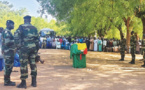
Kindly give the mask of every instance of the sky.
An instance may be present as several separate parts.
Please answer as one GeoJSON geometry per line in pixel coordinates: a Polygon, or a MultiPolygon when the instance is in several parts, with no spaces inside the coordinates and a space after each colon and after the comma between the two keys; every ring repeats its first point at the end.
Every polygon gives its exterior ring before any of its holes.
{"type": "MultiPolygon", "coordinates": [[[[17,10],[22,8],[26,8],[28,12],[29,15],[37,17],[41,15],[37,13],[37,9],[38,11],[40,7],[41,9],[41,7],[37,1],[35,0],[0,0],[1,1],[7,1],[13,5],[13,9],[17,10]]],[[[48,18],[49,20],[48,21],[52,20],[50,19],[55,19],[50,15],[48,13],[48,18]]]]}

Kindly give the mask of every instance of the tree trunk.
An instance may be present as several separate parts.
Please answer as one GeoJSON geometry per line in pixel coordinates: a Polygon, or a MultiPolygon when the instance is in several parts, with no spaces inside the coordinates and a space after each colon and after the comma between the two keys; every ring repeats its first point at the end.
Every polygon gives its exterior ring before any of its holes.
{"type": "Polygon", "coordinates": [[[117,27],[120,32],[120,37],[122,41],[123,38],[123,34],[121,25],[120,25],[117,27]]]}
{"type": "Polygon", "coordinates": [[[130,17],[128,17],[127,20],[124,18],[124,21],[127,28],[127,32],[126,41],[127,49],[127,53],[129,53],[129,49],[130,43],[131,29],[133,28],[130,28],[130,17]]]}
{"type": "Polygon", "coordinates": [[[143,16],[142,20],[143,26],[143,37],[144,35],[143,39],[145,39],[145,35],[144,37],[145,31],[145,18],[143,16]]]}

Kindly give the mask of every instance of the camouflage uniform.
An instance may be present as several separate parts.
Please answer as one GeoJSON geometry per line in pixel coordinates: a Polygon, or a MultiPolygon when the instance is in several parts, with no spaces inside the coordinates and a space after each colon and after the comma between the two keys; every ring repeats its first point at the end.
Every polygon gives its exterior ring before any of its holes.
{"type": "Polygon", "coordinates": [[[135,35],[131,35],[130,43],[131,49],[132,61],[129,63],[135,63],[135,59],[136,47],[136,39],[135,35]]]}
{"type": "Polygon", "coordinates": [[[35,58],[37,54],[37,52],[39,48],[39,36],[36,28],[30,24],[22,24],[24,25],[20,25],[18,29],[15,33],[15,42],[17,46],[18,51],[19,50],[20,61],[21,67],[20,65],[21,73],[21,80],[26,80],[24,79],[28,78],[28,70],[27,65],[28,61],[30,63],[31,73],[32,77],[36,77],[37,75],[37,70],[35,60],[35,58]]]}
{"type": "Polygon", "coordinates": [[[145,34],[143,35],[142,46],[142,52],[144,64],[143,63],[142,67],[145,67],[145,34]]]}
{"type": "Polygon", "coordinates": [[[11,31],[6,28],[3,32],[2,35],[2,52],[4,53],[5,65],[5,71],[4,78],[4,82],[6,85],[9,81],[10,83],[10,76],[13,68],[14,58],[14,53],[15,47],[14,42],[14,38],[11,32],[11,31]]]}
{"type": "Polygon", "coordinates": [[[121,58],[120,61],[123,61],[125,56],[125,50],[126,44],[126,40],[127,39],[123,38],[120,43],[121,48],[120,49],[121,58]]]}

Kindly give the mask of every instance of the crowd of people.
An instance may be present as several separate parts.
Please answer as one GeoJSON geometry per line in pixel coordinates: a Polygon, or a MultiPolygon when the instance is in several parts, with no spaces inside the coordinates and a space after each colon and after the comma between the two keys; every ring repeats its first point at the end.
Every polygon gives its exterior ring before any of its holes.
{"type": "MultiPolygon", "coordinates": [[[[120,50],[120,40],[116,39],[105,39],[102,37],[95,38],[79,37],[71,37],[59,36],[53,37],[47,36],[46,38],[42,37],[40,37],[40,48],[45,49],[63,49],[70,50],[70,46],[75,43],[86,43],[88,50],[89,51],[107,52],[119,52],[120,50]]],[[[136,47],[137,45],[136,52],[138,54],[142,51],[140,50],[141,48],[141,40],[140,40],[136,42],[136,47]]],[[[130,53],[130,50],[129,51],[130,53]]]]}
{"type": "MultiPolygon", "coordinates": [[[[142,52],[142,44],[141,40],[139,40],[133,30],[132,32],[130,42],[130,44],[129,49],[126,44],[126,40],[123,35],[121,40],[113,39],[115,38],[111,39],[106,39],[103,37],[94,38],[78,37],[63,37],[59,36],[53,37],[48,36],[45,38],[40,37],[40,48],[57,49],[63,49],[70,50],[71,46],[72,45],[76,43],[86,43],[86,44],[88,51],[103,52],[120,52],[121,56],[121,59],[118,61],[124,61],[125,56],[125,52],[128,51],[130,54],[131,52],[132,58],[131,62],[128,63],[133,64],[135,64],[135,54],[141,54],[142,52]]],[[[145,61],[143,66],[142,64],[143,67],[145,67],[145,61]]]]}

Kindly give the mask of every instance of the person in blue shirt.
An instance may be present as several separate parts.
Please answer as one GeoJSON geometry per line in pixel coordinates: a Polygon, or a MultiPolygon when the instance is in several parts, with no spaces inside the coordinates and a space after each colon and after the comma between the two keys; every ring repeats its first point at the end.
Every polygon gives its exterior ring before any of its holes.
{"type": "Polygon", "coordinates": [[[79,43],[83,43],[83,38],[81,38],[81,42],[79,43]]]}
{"type": "Polygon", "coordinates": [[[43,37],[45,37],[46,34],[42,31],[40,31],[40,35],[43,37]]]}
{"type": "Polygon", "coordinates": [[[1,62],[3,71],[5,67],[5,62],[3,56],[1,52],[2,48],[1,50],[2,44],[2,33],[4,29],[1,27],[0,28],[0,59],[2,60],[2,64],[1,62]]]}

